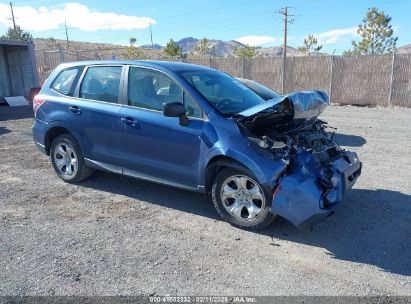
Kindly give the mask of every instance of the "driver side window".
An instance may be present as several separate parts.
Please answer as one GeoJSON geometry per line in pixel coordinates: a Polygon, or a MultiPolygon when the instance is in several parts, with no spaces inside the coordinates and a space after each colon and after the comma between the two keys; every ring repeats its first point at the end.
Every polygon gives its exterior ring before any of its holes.
{"type": "Polygon", "coordinates": [[[128,105],[153,110],[162,111],[162,107],[163,103],[174,102],[180,102],[184,104],[187,112],[187,117],[196,117],[201,118],[202,114],[201,110],[195,101],[186,94],[183,91],[179,85],[165,74],[154,70],[136,67],[130,67],[128,79],[128,105]]]}
{"type": "Polygon", "coordinates": [[[162,104],[168,102],[183,102],[183,92],[179,86],[167,76],[159,72],[153,70],[134,67],[130,67],[128,81],[128,104],[132,106],[148,109],[162,111],[162,104]]]}

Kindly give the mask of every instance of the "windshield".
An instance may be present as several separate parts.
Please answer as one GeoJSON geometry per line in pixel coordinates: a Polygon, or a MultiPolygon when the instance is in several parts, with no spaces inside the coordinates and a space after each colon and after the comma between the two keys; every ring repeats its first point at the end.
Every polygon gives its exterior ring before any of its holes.
{"type": "Polygon", "coordinates": [[[264,100],[258,95],[236,79],[222,72],[211,70],[192,70],[190,71],[182,71],[178,73],[188,82],[208,101],[220,112],[227,115],[231,114],[235,114],[264,102],[264,100]]]}
{"type": "Polygon", "coordinates": [[[237,78],[239,81],[256,93],[260,96],[266,101],[271,99],[276,98],[280,95],[274,91],[263,85],[257,82],[251,80],[245,79],[237,78]]]}

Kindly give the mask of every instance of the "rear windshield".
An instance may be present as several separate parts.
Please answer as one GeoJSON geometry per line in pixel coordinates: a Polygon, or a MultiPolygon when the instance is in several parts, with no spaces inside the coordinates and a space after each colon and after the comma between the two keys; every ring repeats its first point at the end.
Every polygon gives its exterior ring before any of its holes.
{"type": "Polygon", "coordinates": [[[222,72],[211,70],[192,70],[190,71],[180,71],[179,74],[182,77],[221,113],[229,115],[238,113],[265,101],[257,94],[234,78],[222,72]]]}

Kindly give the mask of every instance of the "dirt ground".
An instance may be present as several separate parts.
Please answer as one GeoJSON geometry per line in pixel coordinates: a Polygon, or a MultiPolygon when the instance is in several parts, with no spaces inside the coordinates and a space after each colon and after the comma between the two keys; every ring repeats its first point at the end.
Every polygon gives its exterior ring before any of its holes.
{"type": "Polygon", "coordinates": [[[321,117],[337,128],[336,140],[346,148],[357,152],[364,164],[362,176],[334,215],[311,229],[299,230],[280,217],[269,227],[257,233],[237,229],[218,219],[209,198],[201,195],[107,173],[97,172],[90,180],[78,185],[68,185],[56,177],[48,158],[36,150],[31,137],[31,109],[0,107],[0,295],[245,295],[411,295],[411,109],[397,108],[368,108],[331,106],[321,117]]]}

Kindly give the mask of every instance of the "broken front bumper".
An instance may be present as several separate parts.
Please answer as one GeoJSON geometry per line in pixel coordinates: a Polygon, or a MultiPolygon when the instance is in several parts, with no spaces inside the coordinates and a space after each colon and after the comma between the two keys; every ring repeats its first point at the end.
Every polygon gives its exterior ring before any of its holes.
{"type": "Polygon", "coordinates": [[[312,163],[310,155],[306,154],[300,157],[299,161],[300,165],[289,175],[283,176],[280,180],[278,188],[274,191],[271,211],[287,219],[296,226],[300,228],[312,225],[319,220],[332,214],[334,209],[342,200],[347,191],[351,188],[361,173],[361,169],[362,165],[358,158],[356,153],[343,151],[340,157],[332,162],[326,167],[328,174],[328,181],[324,183],[324,168],[316,169],[312,163]]]}

